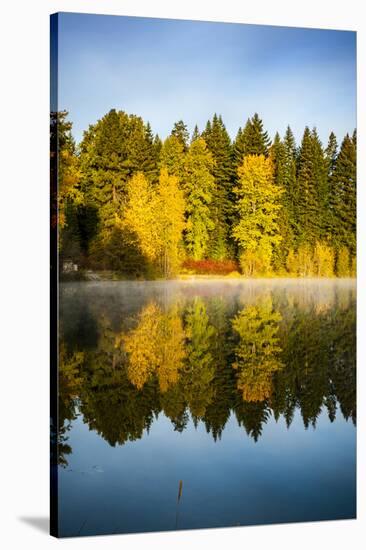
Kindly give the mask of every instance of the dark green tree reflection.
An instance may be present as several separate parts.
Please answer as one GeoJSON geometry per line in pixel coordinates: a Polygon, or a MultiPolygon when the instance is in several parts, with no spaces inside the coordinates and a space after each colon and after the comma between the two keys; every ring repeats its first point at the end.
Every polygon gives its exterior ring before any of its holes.
{"type": "Polygon", "coordinates": [[[59,464],[65,465],[72,450],[68,442],[68,431],[70,424],[80,412],[85,423],[113,446],[141,438],[161,412],[171,420],[173,430],[183,431],[191,418],[196,425],[202,422],[215,441],[222,437],[229,418],[234,416],[247,434],[255,440],[262,436],[264,427],[270,417],[283,417],[290,428],[296,409],[300,411],[305,428],[316,425],[320,413],[326,409],[330,423],[340,414],[356,423],[356,389],[355,296],[353,290],[343,290],[342,293],[330,292],[324,296],[314,293],[256,292],[237,297],[189,296],[149,298],[120,311],[114,302],[96,300],[87,307],[80,301],[75,305],[72,295],[63,298],[63,309],[69,313],[63,316],[60,334],[59,377],[59,464]]]}

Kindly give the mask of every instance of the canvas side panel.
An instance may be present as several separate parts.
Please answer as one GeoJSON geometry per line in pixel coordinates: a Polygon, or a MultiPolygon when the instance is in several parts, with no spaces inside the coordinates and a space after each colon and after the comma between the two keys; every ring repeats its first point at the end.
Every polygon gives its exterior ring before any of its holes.
{"type": "Polygon", "coordinates": [[[58,25],[59,21],[58,14],[52,14],[50,18],[50,534],[57,537],[58,533],[58,444],[58,321],[58,214],[57,203],[58,181],[58,123],[57,119],[58,103],[58,25]]]}

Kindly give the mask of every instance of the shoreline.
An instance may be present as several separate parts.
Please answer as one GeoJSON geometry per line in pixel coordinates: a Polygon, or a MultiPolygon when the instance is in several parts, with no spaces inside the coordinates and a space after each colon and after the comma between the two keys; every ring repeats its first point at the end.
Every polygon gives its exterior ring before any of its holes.
{"type": "Polygon", "coordinates": [[[115,272],[97,271],[93,271],[81,272],[67,274],[63,273],[59,278],[59,283],[76,282],[118,282],[141,283],[165,283],[169,282],[188,283],[207,282],[238,283],[253,282],[257,281],[262,282],[281,282],[285,281],[290,282],[297,282],[322,281],[326,282],[345,281],[352,281],[357,282],[357,276],[341,277],[319,277],[317,276],[303,277],[287,275],[278,275],[258,277],[247,277],[240,275],[236,276],[214,275],[189,275],[181,274],[174,278],[168,279],[159,278],[153,279],[130,279],[124,278],[115,272]]]}

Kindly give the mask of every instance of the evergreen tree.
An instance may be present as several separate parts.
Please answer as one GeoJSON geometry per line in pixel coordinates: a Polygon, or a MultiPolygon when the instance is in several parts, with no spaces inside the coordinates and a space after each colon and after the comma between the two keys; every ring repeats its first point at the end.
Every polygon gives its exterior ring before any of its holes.
{"type": "Polygon", "coordinates": [[[331,178],[331,188],[330,207],[331,217],[332,239],[337,248],[342,245],[349,248],[352,258],[356,253],[356,153],[356,149],[354,141],[347,134],[342,143],[331,178]]]}
{"type": "Polygon", "coordinates": [[[189,131],[188,133],[187,127],[182,120],[180,120],[174,124],[171,134],[171,136],[175,136],[181,143],[185,152],[186,152],[188,148],[189,136],[189,131]]]}
{"type": "Polygon", "coordinates": [[[87,202],[94,204],[98,207],[102,223],[102,229],[114,228],[115,215],[119,213],[126,195],[127,180],[138,171],[142,172],[150,178],[156,177],[156,158],[153,152],[153,143],[150,129],[145,127],[141,118],[111,109],[112,110],[87,131],[82,142],[80,159],[83,172],[83,187],[87,202]]]}
{"type": "Polygon", "coordinates": [[[246,124],[243,130],[240,127],[234,143],[234,163],[236,171],[239,166],[242,162],[244,157],[248,155],[263,155],[267,156],[269,152],[270,140],[267,132],[263,128],[263,123],[256,112],[252,118],[247,120],[246,124]]]}
{"type": "Polygon", "coordinates": [[[202,136],[205,140],[214,160],[213,173],[215,180],[215,191],[211,205],[211,212],[215,227],[210,236],[209,254],[212,258],[220,260],[229,256],[230,254],[229,231],[233,215],[233,205],[232,207],[233,195],[232,189],[233,181],[232,152],[231,141],[221,117],[215,114],[212,121],[207,126],[202,136]]]}
{"type": "Polygon", "coordinates": [[[201,135],[200,133],[197,125],[195,125],[193,133],[192,132],[191,142],[196,141],[201,135]]]}
{"type": "Polygon", "coordinates": [[[306,127],[303,135],[299,158],[299,165],[297,183],[298,187],[297,208],[297,244],[307,243],[314,246],[316,240],[320,237],[322,228],[321,207],[319,197],[319,183],[317,179],[322,169],[319,157],[320,153],[318,149],[320,145],[315,134],[311,133],[308,127],[306,127]]]}
{"type": "Polygon", "coordinates": [[[329,136],[327,147],[325,150],[325,155],[327,163],[327,166],[328,178],[331,178],[336,162],[338,146],[337,141],[335,134],[332,131],[329,136]]]}
{"type": "Polygon", "coordinates": [[[317,133],[316,128],[314,128],[312,132],[313,152],[313,177],[318,196],[319,212],[320,217],[319,224],[319,238],[324,239],[328,237],[327,230],[328,225],[329,201],[328,170],[328,163],[321,142],[317,133]]]}

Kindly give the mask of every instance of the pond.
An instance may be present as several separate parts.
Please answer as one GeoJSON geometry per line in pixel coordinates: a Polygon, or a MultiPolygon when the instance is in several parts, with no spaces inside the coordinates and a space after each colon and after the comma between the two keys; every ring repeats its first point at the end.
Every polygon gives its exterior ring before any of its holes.
{"type": "Polygon", "coordinates": [[[227,280],[154,282],[85,282],[61,284],[60,293],[58,494],[59,494],[59,536],[91,535],[355,518],[356,512],[356,288],[355,280],[227,280]]]}

